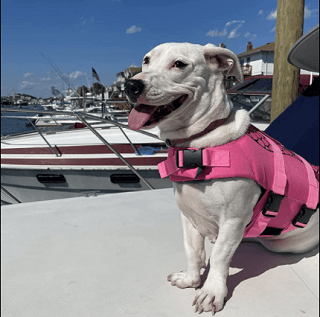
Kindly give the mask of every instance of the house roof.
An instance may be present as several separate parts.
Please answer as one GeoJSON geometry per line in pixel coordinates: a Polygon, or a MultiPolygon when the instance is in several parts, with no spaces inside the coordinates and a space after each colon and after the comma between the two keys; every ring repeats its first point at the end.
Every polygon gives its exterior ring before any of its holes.
{"type": "Polygon", "coordinates": [[[271,42],[259,47],[253,49],[239,54],[238,55],[237,54],[238,58],[243,57],[248,55],[252,55],[259,52],[264,51],[274,51],[275,46],[275,42],[271,42]]]}
{"type": "Polygon", "coordinates": [[[127,72],[141,72],[142,71],[142,67],[130,67],[125,70],[127,72]]]}

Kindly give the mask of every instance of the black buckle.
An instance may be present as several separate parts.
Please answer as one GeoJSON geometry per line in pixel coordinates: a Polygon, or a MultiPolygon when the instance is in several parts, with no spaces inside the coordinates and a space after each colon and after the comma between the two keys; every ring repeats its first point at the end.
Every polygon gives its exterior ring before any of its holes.
{"type": "Polygon", "coordinates": [[[316,212],[319,207],[319,204],[315,210],[309,208],[304,204],[299,212],[293,220],[292,223],[295,226],[299,228],[304,228],[308,223],[312,215],[316,212]],[[296,224],[298,223],[304,224],[302,225],[296,224]]]}
{"type": "Polygon", "coordinates": [[[268,211],[273,211],[271,212],[277,213],[279,210],[281,202],[284,197],[284,195],[275,194],[272,190],[271,192],[270,190],[268,199],[267,201],[262,212],[262,213],[264,216],[273,218],[276,217],[276,214],[267,214],[268,211]]]}
{"type": "Polygon", "coordinates": [[[201,148],[197,150],[189,149],[183,150],[185,149],[179,150],[177,151],[176,156],[176,164],[178,168],[190,168],[203,167],[202,158],[202,152],[203,148],[201,148]],[[183,165],[181,166],[179,166],[179,152],[182,151],[183,153],[183,165]]]}

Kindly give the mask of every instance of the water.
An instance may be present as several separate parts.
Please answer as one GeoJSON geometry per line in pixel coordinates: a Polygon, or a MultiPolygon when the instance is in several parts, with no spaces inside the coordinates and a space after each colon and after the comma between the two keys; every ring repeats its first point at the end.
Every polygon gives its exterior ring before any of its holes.
{"type": "MultiPolygon", "coordinates": [[[[34,130],[32,126],[26,126],[26,124],[27,120],[23,119],[19,119],[3,118],[5,116],[33,116],[37,115],[32,113],[18,112],[2,112],[1,119],[1,134],[4,135],[19,133],[28,131],[32,131],[34,130]]],[[[34,109],[34,107],[39,110],[43,110],[42,106],[40,105],[31,105],[25,108],[30,109],[34,109]]]]}

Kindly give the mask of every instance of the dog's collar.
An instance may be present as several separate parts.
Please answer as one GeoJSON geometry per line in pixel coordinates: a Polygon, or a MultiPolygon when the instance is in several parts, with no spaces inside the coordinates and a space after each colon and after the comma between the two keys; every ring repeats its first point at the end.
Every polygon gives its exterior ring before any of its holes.
{"type": "Polygon", "coordinates": [[[218,127],[222,125],[231,117],[232,113],[231,111],[230,114],[225,118],[214,121],[202,131],[198,133],[187,138],[171,140],[167,139],[166,140],[165,142],[168,147],[173,147],[178,144],[193,140],[206,134],[212,131],[218,127]]]}

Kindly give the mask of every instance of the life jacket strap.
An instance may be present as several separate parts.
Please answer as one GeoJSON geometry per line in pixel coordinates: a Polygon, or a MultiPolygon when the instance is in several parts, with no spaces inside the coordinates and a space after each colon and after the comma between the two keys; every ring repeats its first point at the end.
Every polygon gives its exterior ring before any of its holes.
{"type": "MultiPolygon", "coordinates": [[[[272,145],[272,149],[274,154],[274,170],[273,181],[270,192],[269,191],[269,196],[264,206],[262,211],[253,220],[245,230],[244,237],[256,237],[261,235],[265,230],[272,219],[277,216],[280,208],[281,202],[284,197],[287,181],[287,177],[285,171],[285,165],[283,155],[281,150],[277,144],[267,135],[263,133],[267,140],[272,145]]],[[[254,211],[259,210],[260,206],[259,202],[255,205],[254,211]]]]}
{"type": "Polygon", "coordinates": [[[226,150],[216,150],[213,148],[202,148],[198,149],[188,148],[169,148],[168,159],[158,164],[158,167],[161,178],[167,177],[175,173],[180,169],[184,169],[184,176],[190,178],[191,180],[196,178],[199,174],[197,168],[212,167],[230,167],[230,152],[226,150]]]}

